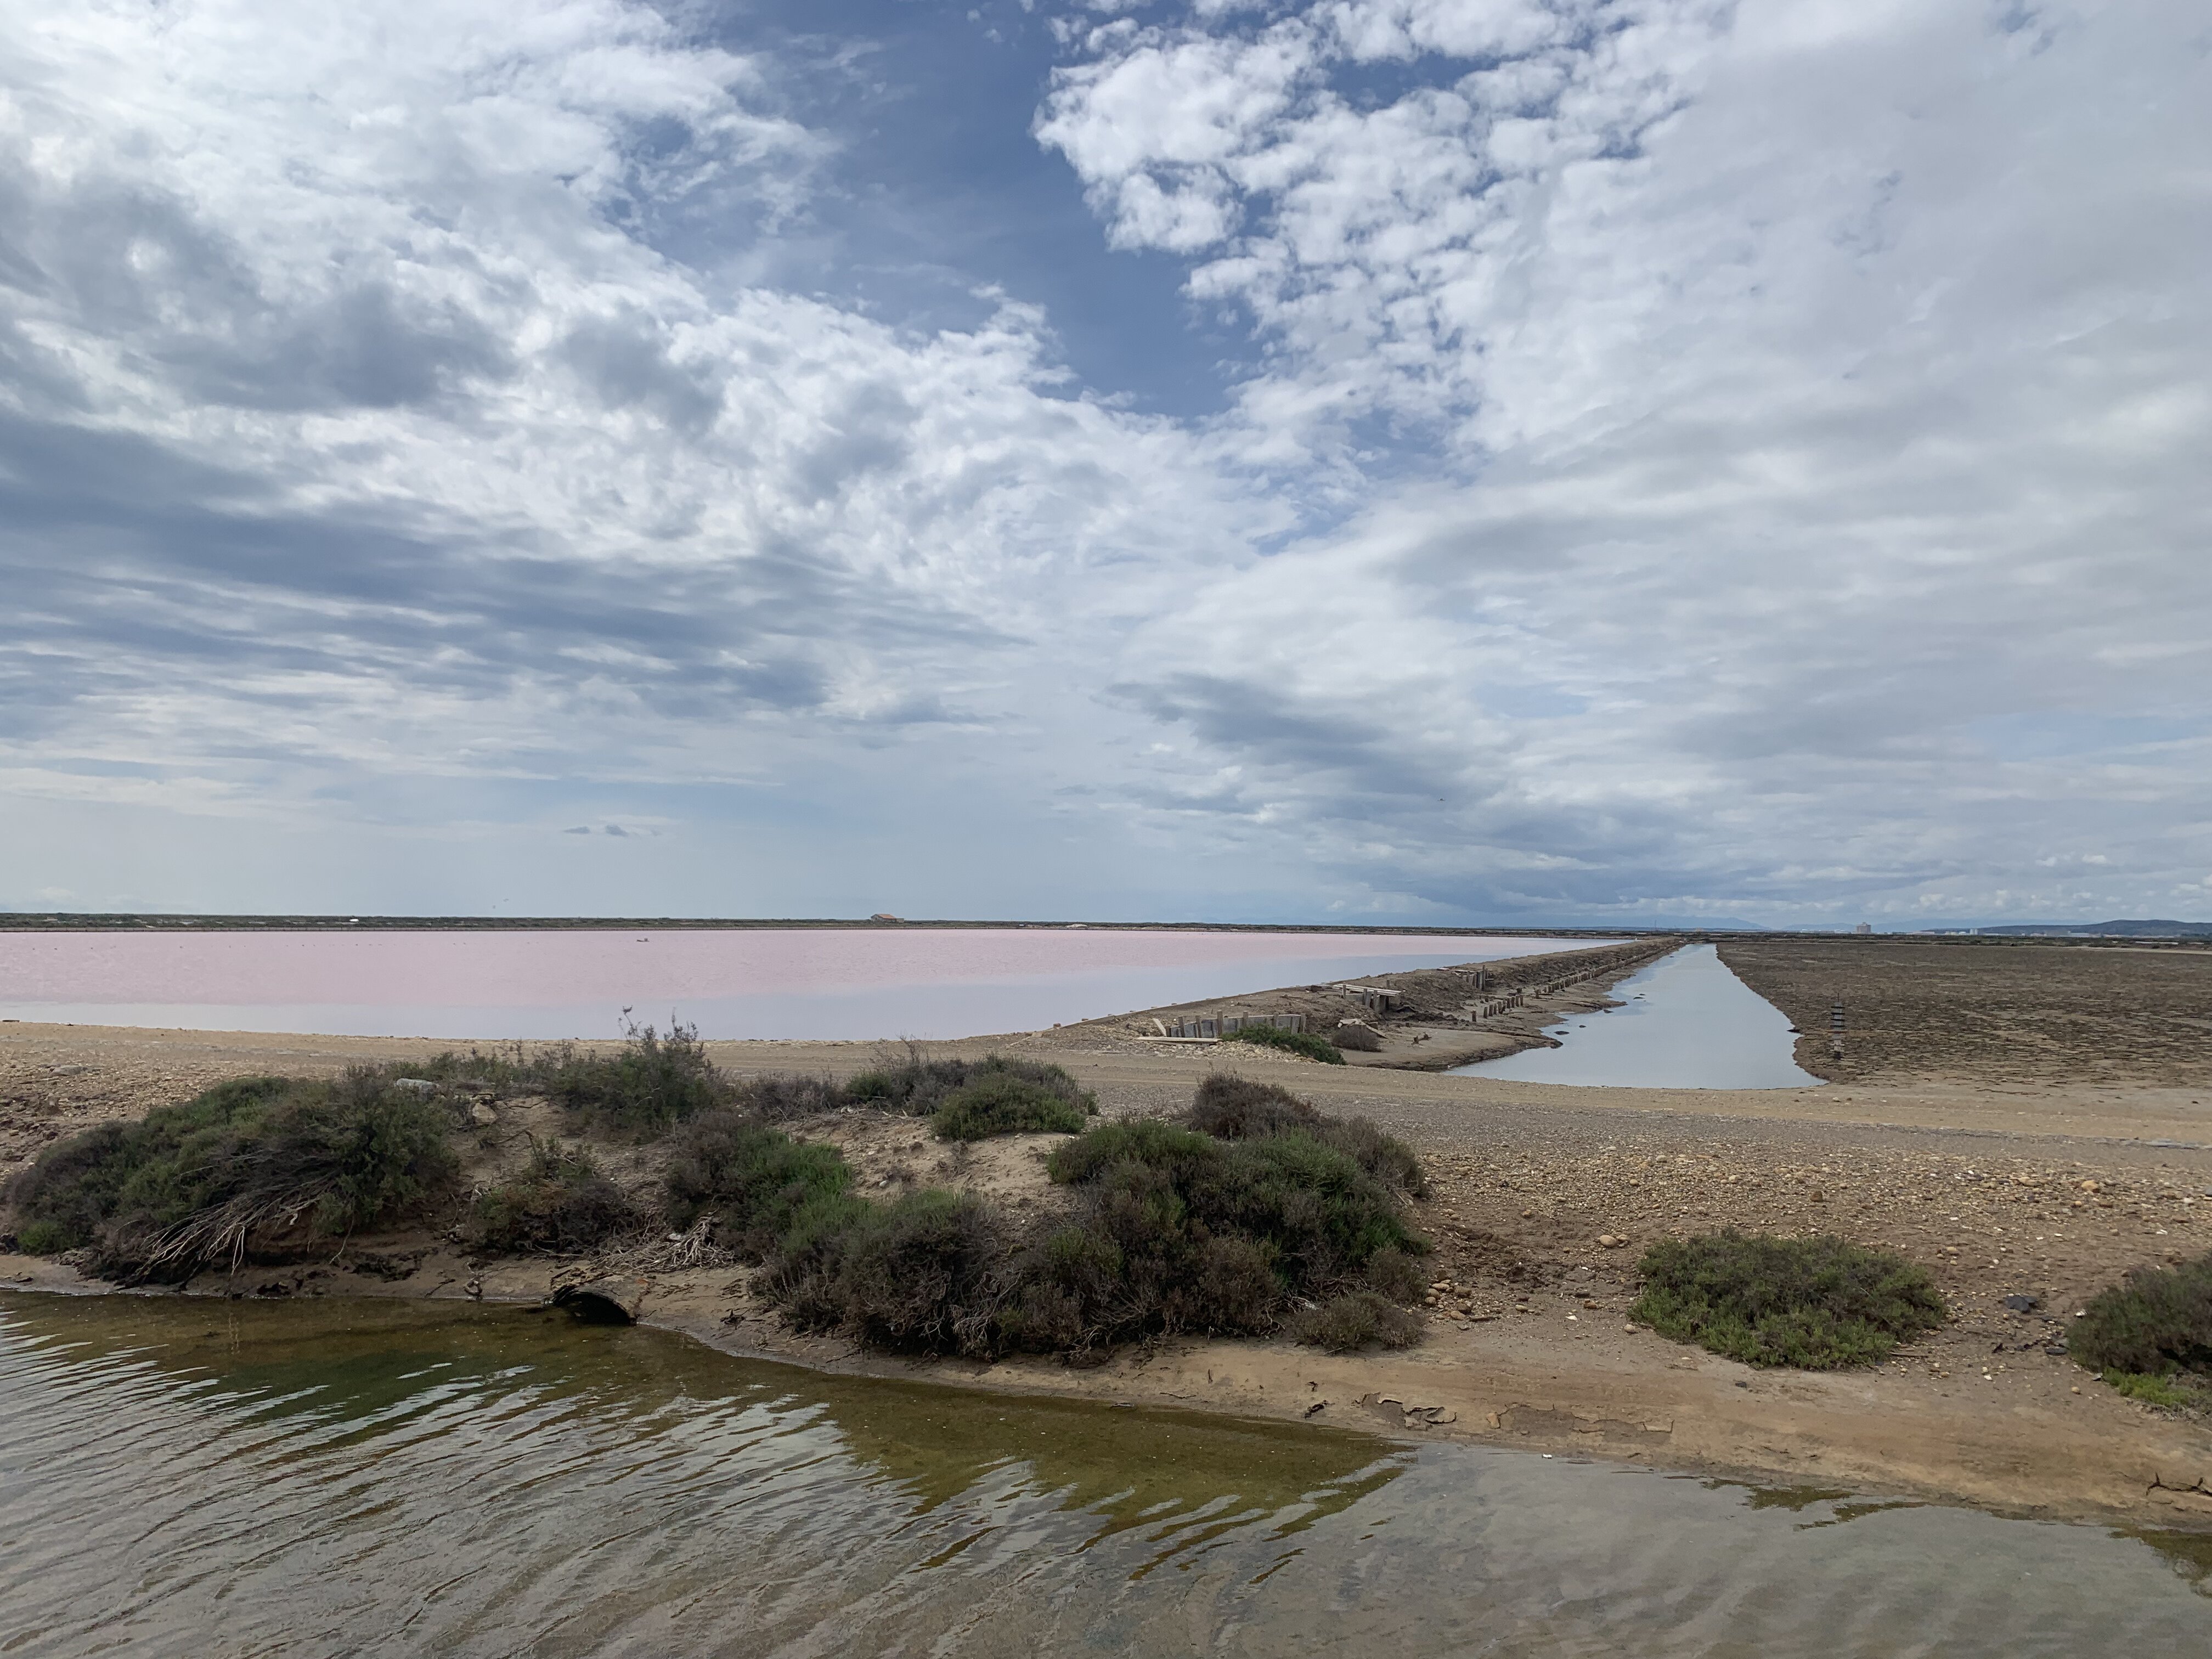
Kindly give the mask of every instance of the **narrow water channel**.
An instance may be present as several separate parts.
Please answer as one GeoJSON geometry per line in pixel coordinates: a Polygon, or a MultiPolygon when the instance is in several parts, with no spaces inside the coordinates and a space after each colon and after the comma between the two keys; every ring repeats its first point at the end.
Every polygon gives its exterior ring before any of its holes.
{"type": "Polygon", "coordinates": [[[1759,1656],[2133,1656],[2198,1652],[2212,1618],[2208,1540],[2020,1521],[1831,1492],[1776,1491],[1518,1452],[1393,1443],[1350,1432],[990,1396],[736,1362],[669,1335],[512,1310],[328,1302],[278,1305],[0,1294],[0,1650],[9,1655],[704,1655],[1759,1656]]]}
{"type": "Polygon", "coordinates": [[[1738,979],[1709,944],[1676,951],[1621,982],[1611,993],[1621,1006],[1567,1018],[1546,1030],[1560,1047],[1528,1049],[1503,1059],[1455,1068],[1457,1074],[1578,1085],[1760,1090],[1821,1084],[1794,1062],[1794,1036],[1786,1016],[1738,979]]]}

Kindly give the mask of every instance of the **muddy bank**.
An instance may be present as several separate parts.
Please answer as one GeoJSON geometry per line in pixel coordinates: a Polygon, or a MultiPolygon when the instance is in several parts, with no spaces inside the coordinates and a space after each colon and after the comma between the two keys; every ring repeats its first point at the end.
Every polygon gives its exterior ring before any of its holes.
{"type": "MultiPolygon", "coordinates": [[[[985,1364],[888,1358],[837,1340],[795,1336],[749,1297],[727,1268],[645,1272],[634,1279],[639,1322],[684,1334],[725,1353],[831,1371],[1008,1392],[1184,1408],[1607,1458],[1674,1470],[1971,1502],[2003,1513],[2212,1528],[2212,1439],[2194,1426],[2162,1419],[2056,1371],[2032,1391],[2004,1387],[1971,1357],[1937,1369],[1935,1346],[1869,1372],[1760,1372],[1621,1325],[1572,1294],[1581,1285],[1526,1292],[1536,1306],[1474,1324],[1439,1319],[1422,1347],[1399,1355],[1333,1357],[1281,1341],[1173,1341],[1126,1350],[1104,1365],[1083,1370],[1039,1359],[985,1364]]],[[[348,1297],[536,1303],[599,1273],[592,1263],[473,1262],[441,1245],[399,1238],[380,1241],[356,1263],[307,1264],[194,1281],[192,1296],[348,1297]]],[[[51,1262],[0,1255],[0,1288],[113,1293],[51,1262]]]]}

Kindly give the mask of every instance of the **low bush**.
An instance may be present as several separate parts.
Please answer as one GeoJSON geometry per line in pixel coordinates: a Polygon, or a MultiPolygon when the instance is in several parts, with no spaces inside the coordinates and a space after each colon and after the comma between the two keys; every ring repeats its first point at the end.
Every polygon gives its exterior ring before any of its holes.
{"type": "Polygon", "coordinates": [[[1323,1063],[1340,1066],[1347,1063],[1337,1047],[1319,1035],[1264,1026],[1248,1026],[1226,1035],[1224,1041],[1242,1042],[1291,1053],[1323,1063]]]}
{"type": "Polygon", "coordinates": [[[1322,1120],[1320,1112],[1279,1085],[1251,1079],[1230,1073],[1212,1073],[1202,1079],[1181,1121],[1192,1129],[1218,1139],[1234,1140],[1249,1139],[1294,1129],[1310,1129],[1322,1120]]]}
{"type": "Polygon", "coordinates": [[[1396,1305],[1420,1296],[1427,1243],[1411,1226],[1397,1189],[1332,1139],[1350,1140],[1389,1170],[1412,1155],[1368,1125],[1359,1134],[1277,1089],[1228,1077],[1208,1079],[1191,1112],[1218,1133],[1158,1119],[1098,1123],[1086,1128],[1070,1098],[1004,1065],[930,1072],[922,1064],[855,1085],[894,1103],[936,1097],[939,1133],[990,1133],[1036,1127],[1083,1129],[1046,1160],[1053,1181],[1072,1190],[1073,1214],[1025,1238],[1012,1218],[974,1197],[923,1191],[878,1206],[853,1195],[842,1161],[820,1182],[794,1178],[791,1160],[828,1149],[799,1147],[759,1125],[716,1115],[690,1127],[669,1184],[679,1220],[713,1191],[741,1189],[760,1269],[755,1287],[803,1329],[844,1331],[874,1346],[987,1357],[1014,1350],[1092,1356],[1121,1342],[1164,1333],[1260,1334],[1277,1328],[1293,1298],[1355,1297],[1316,1330],[1333,1341],[1358,1317],[1364,1341],[1412,1341],[1421,1322],[1396,1305]]]}
{"type": "Polygon", "coordinates": [[[2158,1379],[2184,1371],[2212,1374],[2212,1254],[2173,1267],[2139,1270],[2090,1299],[2069,1333],[2069,1353],[2080,1364],[2094,1370],[2158,1379]]]}
{"type": "Polygon", "coordinates": [[[611,1054],[586,1053],[565,1047],[536,1065],[538,1084],[551,1100],[596,1130],[643,1139],[653,1137],[700,1114],[730,1103],[732,1084],[711,1063],[694,1027],[673,1023],[665,1036],[650,1025],[630,1024],[623,1048],[611,1054]]]}
{"type": "Polygon", "coordinates": [[[1021,1294],[1009,1313],[1015,1340],[1080,1349],[1102,1346],[1154,1332],[1255,1333],[1274,1328],[1290,1298],[1359,1287],[1382,1293],[1370,1274],[1378,1274],[1393,1294],[1418,1293],[1418,1278],[1407,1265],[1429,1246],[1409,1225],[1396,1195],[1350,1156],[1316,1137],[1330,1122],[1295,1101],[1217,1084],[1195,1112],[1216,1126],[1271,1131],[1232,1141],[1153,1119],[1098,1125],[1054,1152],[1047,1166],[1054,1181],[1079,1189],[1080,1218],[1026,1261],[1021,1294]]]}
{"type": "Polygon", "coordinates": [[[876,1347],[905,1352],[990,1353],[999,1349],[995,1316],[1004,1291],[998,1273],[1006,1254],[1001,1218],[975,1196],[932,1189],[905,1194],[889,1205],[822,1206],[787,1235],[763,1282],[803,1328],[841,1329],[876,1347]]]}
{"type": "Polygon", "coordinates": [[[1225,1073],[1213,1073],[1203,1080],[1182,1121],[1200,1132],[1221,1139],[1250,1140],[1291,1131],[1303,1133],[1348,1155],[1370,1174],[1399,1191],[1425,1198],[1429,1189],[1422,1166],[1412,1149],[1364,1117],[1340,1119],[1327,1116],[1279,1085],[1225,1073]]]}
{"type": "Polygon", "coordinates": [[[1407,1347],[1419,1340],[1424,1328],[1419,1316],[1371,1290],[1358,1290],[1333,1297],[1314,1308],[1299,1312],[1290,1323],[1297,1340],[1334,1353],[1351,1352],[1373,1345],[1392,1349],[1407,1347]]]}
{"type": "Polygon", "coordinates": [[[972,1141],[994,1136],[1026,1133],[1081,1133],[1087,1121],[1083,1109],[1036,1083],[1008,1074],[989,1074],[946,1096],[932,1115],[932,1132],[941,1139],[972,1141]]]}
{"type": "Polygon", "coordinates": [[[773,1073],[737,1080],[730,1085],[730,1106],[763,1122],[781,1122],[818,1115],[843,1108],[851,1099],[844,1086],[827,1078],[773,1073]]]}
{"type": "Polygon", "coordinates": [[[1059,1065],[991,1054],[979,1060],[956,1056],[930,1060],[915,1049],[903,1065],[860,1073],[848,1082],[845,1091],[848,1101],[874,1105],[884,1110],[933,1116],[953,1095],[981,1085],[1011,1080],[1029,1085],[1066,1103],[1084,1117],[1096,1112],[1095,1097],[1083,1088],[1059,1065]]]}
{"type": "Polygon", "coordinates": [[[808,1208],[848,1195],[853,1173],[836,1148],[801,1141],[726,1109],[695,1118],[678,1132],[665,1183],[671,1221],[687,1228],[705,1214],[714,1216],[719,1242],[756,1261],[775,1249],[808,1208]]]}
{"type": "Polygon", "coordinates": [[[384,1062],[366,1069],[389,1080],[410,1078],[449,1085],[464,1085],[463,1091],[508,1094],[540,1089],[545,1060],[530,1059],[519,1042],[507,1052],[487,1052],[473,1048],[465,1053],[447,1050],[429,1058],[384,1062]]]}
{"type": "Polygon", "coordinates": [[[213,1260],[242,1259],[252,1240],[305,1224],[326,1235],[349,1232],[417,1206],[449,1184],[455,1169],[445,1107],[393,1085],[382,1070],[359,1069],[333,1081],[258,1078],[228,1081],[179,1106],[155,1109],[137,1123],[104,1124],[52,1146],[7,1189],[25,1235],[52,1249],[94,1247],[99,1270],[113,1277],[183,1279],[213,1260]]]}
{"type": "Polygon", "coordinates": [[[2133,1373],[2107,1369],[2100,1373],[2101,1380],[2124,1395],[2148,1405],[2170,1409],[2212,1408],[2212,1388],[2199,1378],[2185,1373],[2133,1373]]]}
{"type": "Polygon", "coordinates": [[[1745,1235],[1731,1230],[1685,1240],[1660,1242],[1650,1248],[1639,1266],[1647,1283],[1630,1316],[1666,1334],[1753,1365],[1831,1369],[1872,1364],[1911,1337],[1940,1326],[1947,1316],[1943,1304],[1926,1271],[1891,1252],[1863,1248],[1834,1237],[1790,1239],[1745,1235]]]}
{"type": "Polygon", "coordinates": [[[476,1248],[501,1254],[582,1253],[638,1226],[643,1218],[634,1202],[580,1150],[566,1151],[554,1146],[538,1146],[522,1175],[481,1194],[472,1207],[469,1233],[476,1248]]]}

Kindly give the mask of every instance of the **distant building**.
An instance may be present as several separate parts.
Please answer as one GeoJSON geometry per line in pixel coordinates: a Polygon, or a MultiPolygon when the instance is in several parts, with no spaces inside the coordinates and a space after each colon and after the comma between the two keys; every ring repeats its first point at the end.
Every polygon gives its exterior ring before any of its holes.
{"type": "Polygon", "coordinates": [[[874,913],[868,918],[871,921],[883,923],[900,923],[903,919],[889,913],[874,913]]]}
{"type": "Polygon", "coordinates": [[[1854,933],[1857,935],[1870,935],[1873,931],[1869,923],[1863,922],[1856,925],[1853,930],[1854,933]]]}

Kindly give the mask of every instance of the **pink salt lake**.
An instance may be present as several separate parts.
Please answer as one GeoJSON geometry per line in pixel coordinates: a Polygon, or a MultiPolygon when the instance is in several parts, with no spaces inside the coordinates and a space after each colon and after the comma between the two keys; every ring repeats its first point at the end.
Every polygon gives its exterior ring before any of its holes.
{"type": "Polygon", "coordinates": [[[1538,938],[1077,929],[882,929],[97,933],[0,933],[0,1018],[144,1027],[490,1040],[617,1035],[626,1008],[641,1021],[683,1020],[714,1038],[940,1038],[1036,1029],[1128,1011],[1267,988],[1585,946],[1598,941],[1538,938]]]}

